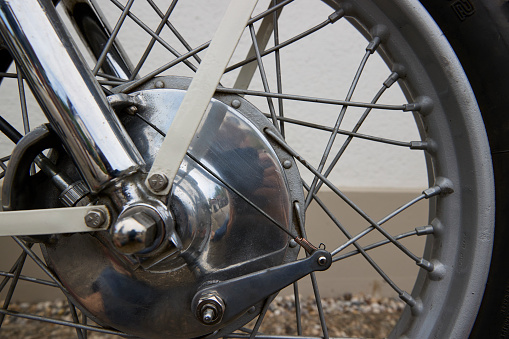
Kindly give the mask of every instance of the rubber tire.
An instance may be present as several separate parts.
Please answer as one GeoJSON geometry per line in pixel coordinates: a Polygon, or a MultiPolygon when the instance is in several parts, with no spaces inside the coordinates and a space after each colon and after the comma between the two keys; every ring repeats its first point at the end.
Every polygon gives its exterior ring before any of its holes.
{"type": "Polygon", "coordinates": [[[509,196],[507,192],[509,185],[509,28],[509,2],[492,0],[457,0],[453,1],[437,0],[421,0],[424,5],[445,34],[460,60],[468,77],[479,104],[486,127],[492,154],[496,187],[496,222],[495,239],[489,276],[481,307],[470,338],[509,338],[509,270],[507,266],[509,255],[509,247],[506,242],[509,238],[509,196]]]}

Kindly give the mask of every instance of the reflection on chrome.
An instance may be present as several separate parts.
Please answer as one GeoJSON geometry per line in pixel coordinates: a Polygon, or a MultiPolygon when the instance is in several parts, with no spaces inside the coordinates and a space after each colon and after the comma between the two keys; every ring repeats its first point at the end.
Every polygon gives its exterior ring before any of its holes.
{"type": "MultiPolygon", "coordinates": [[[[58,246],[48,245],[45,252],[52,267],[70,291],[74,299],[88,311],[89,315],[100,323],[137,335],[154,338],[202,336],[228,324],[205,325],[198,320],[191,310],[190,303],[197,290],[208,284],[236,277],[294,260],[299,248],[289,248],[289,237],[244,200],[209,173],[212,172],[289,230],[294,231],[291,213],[292,202],[301,199],[294,194],[303,188],[296,180],[292,187],[287,179],[288,169],[283,169],[279,155],[260,131],[271,124],[265,117],[242,97],[233,97],[242,102],[242,110],[231,108],[232,96],[213,99],[188,151],[198,162],[186,156],[175,179],[171,193],[166,202],[172,214],[176,232],[182,243],[182,250],[178,251],[170,242],[149,256],[138,255],[124,256],[113,250],[107,235],[72,235],[58,239],[58,246]],[[75,262],[82,262],[77,268],[75,262]]],[[[168,129],[184,95],[187,79],[169,79],[175,89],[152,89],[144,89],[132,94],[140,104],[138,111],[140,115],[163,131],[168,129]]],[[[119,117],[149,167],[153,161],[163,138],[159,132],[135,116],[126,115],[119,117]]],[[[239,322],[245,323],[256,315],[261,306],[257,305],[256,312],[239,315],[239,322]]]]}

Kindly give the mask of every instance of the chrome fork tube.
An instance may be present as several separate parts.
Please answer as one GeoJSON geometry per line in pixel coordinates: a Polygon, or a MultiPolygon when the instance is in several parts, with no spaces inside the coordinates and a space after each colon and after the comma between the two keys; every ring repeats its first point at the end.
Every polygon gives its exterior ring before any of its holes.
{"type": "Polygon", "coordinates": [[[103,92],[72,42],[60,21],[55,9],[50,0],[0,0],[0,32],[18,64],[21,68],[36,98],[43,109],[47,117],[67,148],[92,192],[98,192],[112,180],[131,174],[144,165],[144,161],[109,105],[103,92]]]}

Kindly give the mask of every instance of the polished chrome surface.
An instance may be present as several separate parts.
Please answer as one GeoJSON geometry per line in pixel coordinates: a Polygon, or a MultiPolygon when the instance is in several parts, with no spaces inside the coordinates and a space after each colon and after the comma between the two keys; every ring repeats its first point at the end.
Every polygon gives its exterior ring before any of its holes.
{"type": "Polygon", "coordinates": [[[112,240],[115,247],[121,252],[125,254],[134,254],[150,250],[155,248],[161,243],[164,236],[164,232],[163,221],[156,211],[147,206],[142,206],[136,205],[131,207],[127,210],[118,218],[116,223],[112,229],[112,240]]]}
{"type": "MultiPolygon", "coordinates": [[[[302,201],[302,184],[288,182],[286,174],[296,170],[296,165],[287,170],[282,167],[280,159],[289,160],[287,154],[275,150],[260,131],[271,125],[263,115],[244,99],[234,95],[212,100],[189,150],[199,163],[192,161],[188,156],[184,159],[173,185],[171,195],[165,203],[169,207],[180,250],[164,227],[164,234],[154,247],[144,252],[131,255],[122,255],[112,243],[109,232],[91,236],[69,235],[45,246],[45,259],[68,289],[74,299],[88,315],[100,323],[140,336],[154,338],[185,338],[206,335],[220,328],[238,326],[249,321],[260,311],[262,303],[256,304],[253,312],[239,313],[234,321],[217,322],[222,308],[202,306],[200,318],[192,308],[191,302],[197,291],[206,286],[295,260],[298,248],[289,248],[289,237],[251,206],[211,175],[209,171],[214,172],[289,230],[295,231],[291,207],[293,201],[302,201]],[[230,106],[233,98],[242,102],[241,111],[230,106]]],[[[146,88],[131,94],[136,98],[138,113],[145,120],[163,130],[170,125],[184,95],[188,79],[163,79],[166,88],[160,89],[150,82],[146,88]]],[[[120,117],[147,164],[151,164],[163,139],[159,132],[136,116],[126,114],[120,117]]],[[[128,197],[135,202],[142,188],[134,183],[123,182],[113,186],[124,193],[111,192],[111,197],[128,197]]],[[[117,206],[129,205],[129,200],[112,202],[117,206]]],[[[158,199],[149,204],[157,204],[158,199]]]]}
{"type": "Polygon", "coordinates": [[[49,120],[71,154],[92,192],[97,192],[113,179],[135,172],[144,162],[136,150],[127,134],[110,108],[101,89],[75,49],[60,21],[54,8],[49,0],[4,1],[0,1],[1,33],[26,77],[31,88],[49,120]]]}

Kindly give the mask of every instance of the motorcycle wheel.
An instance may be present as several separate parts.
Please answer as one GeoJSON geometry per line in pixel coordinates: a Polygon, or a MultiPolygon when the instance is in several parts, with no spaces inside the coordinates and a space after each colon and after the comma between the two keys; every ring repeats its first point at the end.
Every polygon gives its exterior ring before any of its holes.
{"type": "MultiPolygon", "coordinates": [[[[410,260],[420,265],[412,291],[406,292],[376,264],[377,258],[369,255],[369,243],[361,243],[355,251],[360,252],[407,305],[399,321],[391,333],[390,337],[427,338],[431,337],[458,338],[467,336],[477,315],[484,289],[491,253],[493,232],[494,188],[490,153],[483,122],[469,84],[453,51],[433,20],[419,3],[408,1],[339,1],[316,2],[317,16],[310,15],[306,10],[294,9],[299,3],[285,5],[279,19],[281,27],[300,27],[291,20],[305,22],[298,14],[307,14],[320,25],[312,33],[280,49],[281,62],[297,58],[306,41],[319,41],[316,52],[305,56],[305,68],[318,67],[328,59],[324,56],[339,43],[333,40],[328,44],[316,38],[322,30],[333,30],[343,21],[354,27],[367,40],[349,73],[342,68],[342,62],[331,62],[330,77],[322,73],[294,76],[279,69],[277,58],[272,65],[275,75],[267,75],[274,83],[272,92],[280,91],[282,100],[276,109],[274,104],[255,99],[253,95],[264,97],[269,90],[258,79],[247,89],[255,91],[242,93],[262,112],[286,113],[275,120],[287,142],[322,173],[335,155],[339,159],[361,139],[358,150],[378,143],[401,149],[398,154],[406,158],[419,152],[426,173],[424,193],[405,204],[405,210],[418,201],[427,201],[429,205],[429,227],[414,229],[417,225],[412,225],[406,233],[394,237],[423,235],[425,242],[423,253],[409,253],[396,241],[382,237],[372,242],[397,243],[401,251],[397,260],[410,260]],[[382,138],[376,128],[362,134],[355,125],[367,125],[375,114],[382,114],[393,126],[404,115],[412,114],[421,139],[411,139],[404,133],[382,138]],[[375,50],[386,63],[387,76],[375,85],[360,82],[359,89],[355,89],[363,68],[375,50]],[[383,93],[396,80],[406,99],[405,105],[389,101],[388,106],[376,106],[378,88],[383,93]],[[345,115],[357,115],[343,140],[337,136],[348,123],[347,119],[335,133],[333,125],[345,115]],[[360,112],[338,100],[352,101],[353,92],[360,93],[357,100],[367,103],[375,102],[372,108],[361,107],[360,112]],[[328,143],[334,143],[333,152],[326,162],[329,150],[316,154],[316,149],[307,147],[318,139],[325,150],[328,143]],[[341,89],[338,79],[344,81],[344,95],[340,90],[328,91],[334,86],[323,86],[328,81],[341,89]],[[333,116],[327,120],[301,111],[322,112],[333,116]],[[291,78],[281,86],[278,77],[291,78]],[[295,103],[302,102],[304,107],[300,112],[295,103]],[[321,88],[308,87],[315,82],[321,84],[321,88]],[[302,132],[303,128],[326,132],[302,132]],[[300,93],[297,100],[288,94],[300,93]],[[316,96],[327,100],[315,100],[316,96]]],[[[364,219],[365,227],[342,225],[340,215],[335,215],[336,203],[324,207],[319,194],[308,199],[318,205],[343,234],[335,239],[316,239],[326,245],[339,263],[346,242],[375,221],[340,191],[342,167],[340,161],[330,176],[338,184],[328,188],[336,193],[336,199],[345,201],[364,219]]],[[[125,85],[126,81],[104,70],[99,78],[108,91],[115,91],[115,84],[125,85]]],[[[316,175],[300,166],[304,188],[322,186],[316,175]]],[[[325,337],[329,336],[319,296],[319,289],[314,290],[320,317],[316,321],[325,337]]],[[[233,87],[235,63],[233,62],[221,82],[226,87],[233,87]]],[[[369,162],[358,166],[370,169],[361,180],[367,180],[379,170],[369,162]]],[[[193,75],[174,67],[157,76],[193,75]]],[[[13,291],[18,279],[13,271],[21,273],[22,265],[16,265],[6,280],[12,278],[13,291]]],[[[119,37],[120,55],[131,47],[119,37]]],[[[315,239],[311,233],[317,226],[308,224],[305,229],[310,239],[315,239]]],[[[374,147],[364,158],[375,157],[380,148],[374,147]]],[[[399,168],[408,166],[398,159],[393,166],[399,168]]],[[[102,54],[92,44],[90,48],[96,57],[102,54]]],[[[389,220],[398,209],[396,205],[393,211],[386,211],[389,220]]],[[[232,337],[242,337],[245,333],[232,333],[232,337]]],[[[141,55],[139,51],[132,59],[137,61],[141,55]]],[[[196,47],[207,40],[196,41],[196,47]]],[[[187,15],[194,13],[191,6],[187,15]]],[[[321,278],[312,274],[312,280],[321,278]]],[[[8,310],[8,301],[2,310],[8,310]]],[[[295,335],[300,332],[296,324],[295,335]]],[[[501,131],[498,125],[493,131],[501,131]]],[[[7,157],[2,162],[8,165],[7,157]]],[[[201,27],[197,20],[195,27],[201,27]]]]}

